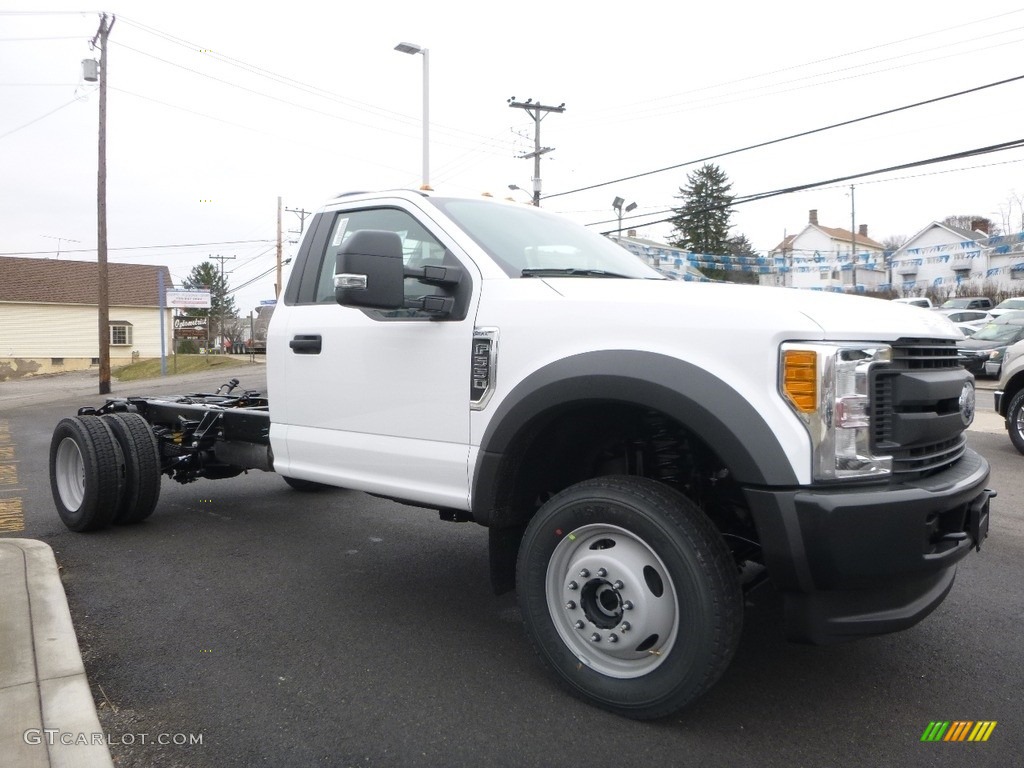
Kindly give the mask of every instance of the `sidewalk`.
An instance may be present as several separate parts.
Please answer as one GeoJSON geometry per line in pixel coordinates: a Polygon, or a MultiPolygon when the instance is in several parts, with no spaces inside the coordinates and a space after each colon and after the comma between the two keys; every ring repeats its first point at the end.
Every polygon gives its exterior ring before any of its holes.
{"type": "Polygon", "coordinates": [[[0,538],[0,690],[0,752],[3,756],[3,764],[18,768],[73,766],[77,768],[112,768],[113,764],[98,718],[53,552],[47,544],[32,539],[0,538]]]}

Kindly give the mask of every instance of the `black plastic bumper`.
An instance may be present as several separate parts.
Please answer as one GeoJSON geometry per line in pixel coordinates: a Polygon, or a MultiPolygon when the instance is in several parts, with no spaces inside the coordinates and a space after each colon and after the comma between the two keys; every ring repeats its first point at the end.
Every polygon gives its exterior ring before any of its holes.
{"type": "Polygon", "coordinates": [[[838,489],[821,487],[785,490],[747,489],[747,494],[762,544],[765,565],[772,582],[785,595],[787,634],[793,640],[824,643],[905,629],[927,616],[946,596],[955,577],[956,565],[987,536],[990,491],[985,488],[990,471],[986,460],[969,448],[963,458],[947,471],[919,480],[893,483],[889,485],[838,489]]]}

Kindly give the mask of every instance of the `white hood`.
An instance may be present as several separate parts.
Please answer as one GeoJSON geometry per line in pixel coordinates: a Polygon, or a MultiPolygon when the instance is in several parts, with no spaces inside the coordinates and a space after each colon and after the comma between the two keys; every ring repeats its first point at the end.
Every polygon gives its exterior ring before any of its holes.
{"type": "Polygon", "coordinates": [[[597,305],[607,313],[636,316],[641,322],[678,320],[699,313],[710,325],[724,320],[729,326],[744,325],[752,329],[770,326],[777,332],[786,330],[803,337],[818,336],[823,339],[884,341],[916,337],[962,339],[962,335],[944,315],[929,310],[874,298],[796,289],[720,283],[705,283],[663,280],[626,280],[578,277],[574,278],[544,278],[550,287],[568,300],[597,305]]]}

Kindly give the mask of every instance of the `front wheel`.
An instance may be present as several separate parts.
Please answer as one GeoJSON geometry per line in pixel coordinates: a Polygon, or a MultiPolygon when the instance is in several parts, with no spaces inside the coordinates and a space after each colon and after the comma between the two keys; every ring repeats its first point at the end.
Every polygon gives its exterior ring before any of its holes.
{"type": "Polygon", "coordinates": [[[522,541],[517,570],[517,590],[526,629],[541,659],[573,693],[609,711],[640,720],[662,717],[685,706],[710,688],[726,669],[738,645],[742,624],[742,599],[735,562],[717,529],[698,507],[682,495],[654,481],[636,477],[604,477],[575,484],[549,500],[533,518],[522,541]]]}
{"type": "Polygon", "coordinates": [[[1024,388],[1013,397],[1007,410],[1006,421],[1009,437],[1013,445],[1020,453],[1024,454],[1024,388]]]}

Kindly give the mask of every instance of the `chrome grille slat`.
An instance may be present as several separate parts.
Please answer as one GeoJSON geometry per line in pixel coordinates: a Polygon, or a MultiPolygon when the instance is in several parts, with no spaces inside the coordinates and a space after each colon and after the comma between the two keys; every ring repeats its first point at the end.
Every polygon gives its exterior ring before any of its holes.
{"type": "MultiPolygon", "coordinates": [[[[966,438],[962,430],[955,434],[948,434],[942,440],[926,443],[901,445],[894,440],[894,425],[899,417],[899,407],[895,395],[897,381],[900,375],[911,371],[920,376],[921,372],[946,371],[960,367],[955,341],[927,339],[902,339],[892,344],[892,363],[876,370],[872,386],[872,446],[876,453],[893,456],[893,474],[897,476],[917,475],[921,476],[933,473],[951,465],[962,457],[966,449],[966,438]]],[[[916,404],[914,409],[920,409],[922,404],[916,404]]]]}

